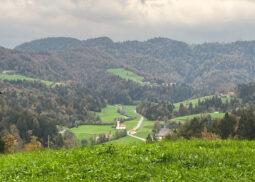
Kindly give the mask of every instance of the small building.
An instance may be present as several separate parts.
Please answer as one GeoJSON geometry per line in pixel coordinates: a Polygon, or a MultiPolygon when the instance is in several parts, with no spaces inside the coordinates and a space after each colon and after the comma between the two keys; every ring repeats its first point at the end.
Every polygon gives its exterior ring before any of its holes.
{"type": "Polygon", "coordinates": [[[170,134],[171,130],[168,128],[161,128],[158,134],[156,134],[156,138],[159,140],[161,140],[166,137],[166,136],[170,134]]]}
{"type": "Polygon", "coordinates": [[[132,135],[136,133],[136,130],[132,129],[129,131],[130,132],[128,133],[132,135]]]}
{"type": "Polygon", "coordinates": [[[227,94],[220,93],[220,97],[225,98],[229,97],[228,96],[227,94]]]}
{"type": "Polygon", "coordinates": [[[235,92],[230,91],[229,93],[228,91],[228,96],[233,97],[235,96],[235,92]]]}
{"type": "Polygon", "coordinates": [[[119,130],[125,130],[126,129],[126,125],[124,124],[120,124],[120,122],[121,121],[117,120],[117,124],[116,129],[119,130]]]}

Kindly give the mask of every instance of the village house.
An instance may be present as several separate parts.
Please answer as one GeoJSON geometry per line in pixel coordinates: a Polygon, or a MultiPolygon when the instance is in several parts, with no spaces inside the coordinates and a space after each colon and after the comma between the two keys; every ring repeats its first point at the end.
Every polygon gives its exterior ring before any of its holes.
{"type": "Polygon", "coordinates": [[[220,97],[225,98],[230,97],[234,97],[235,96],[235,92],[230,91],[226,94],[222,93],[220,93],[220,97]]]}
{"type": "Polygon", "coordinates": [[[171,130],[168,128],[161,128],[158,134],[156,134],[156,136],[157,140],[161,140],[166,137],[166,136],[170,134],[171,130]]]}
{"type": "Polygon", "coordinates": [[[129,131],[130,132],[128,133],[132,135],[136,133],[136,130],[132,129],[129,131]]]}
{"type": "Polygon", "coordinates": [[[126,129],[126,125],[124,124],[120,124],[120,122],[121,121],[117,120],[117,124],[116,129],[119,130],[125,130],[126,129]]]}

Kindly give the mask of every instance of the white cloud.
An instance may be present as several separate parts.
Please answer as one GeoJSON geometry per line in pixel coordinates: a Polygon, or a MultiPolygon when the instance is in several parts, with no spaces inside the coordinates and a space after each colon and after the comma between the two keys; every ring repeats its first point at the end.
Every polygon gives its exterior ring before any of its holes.
{"type": "Polygon", "coordinates": [[[213,41],[233,41],[240,38],[247,39],[255,39],[253,33],[255,30],[253,23],[255,19],[255,3],[251,0],[53,0],[0,0],[0,39],[1,45],[8,46],[13,46],[24,41],[47,36],[69,36],[83,39],[100,36],[109,36],[115,40],[119,40],[136,39],[141,40],[151,38],[155,36],[165,36],[171,38],[190,42],[213,41]]]}

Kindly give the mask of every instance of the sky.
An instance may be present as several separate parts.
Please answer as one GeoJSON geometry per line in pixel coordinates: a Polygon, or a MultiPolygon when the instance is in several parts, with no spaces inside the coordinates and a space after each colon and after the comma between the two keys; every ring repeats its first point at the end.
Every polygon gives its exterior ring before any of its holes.
{"type": "Polygon", "coordinates": [[[238,40],[255,40],[255,0],[0,0],[0,46],[12,48],[24,42],[47,37],[71,37],[83,40],[103,36],[107,36],[115,41],[138,40],[142,41],[156,37],[164,37],[176,40],[184,41],[188,43],[193,44],[208,42],[232,42],[238,40]]]}

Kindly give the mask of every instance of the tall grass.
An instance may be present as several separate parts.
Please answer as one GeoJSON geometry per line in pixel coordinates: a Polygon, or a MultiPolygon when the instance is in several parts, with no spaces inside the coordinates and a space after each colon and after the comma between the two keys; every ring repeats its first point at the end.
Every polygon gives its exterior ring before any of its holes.
{"type": "Polygon", "coordinates": [[[21,153],[10,155],[0,155],[0,181],[96,181],[255,181],[255,141],[233,141],[229,140],[223,141],[206,141],[196,140],[190,141],[180,140],[169,142],[161,142],[150,144],[124,145],[103,145],[90,148],[54,151],[51,150],[28,153],[21,153]]]}

